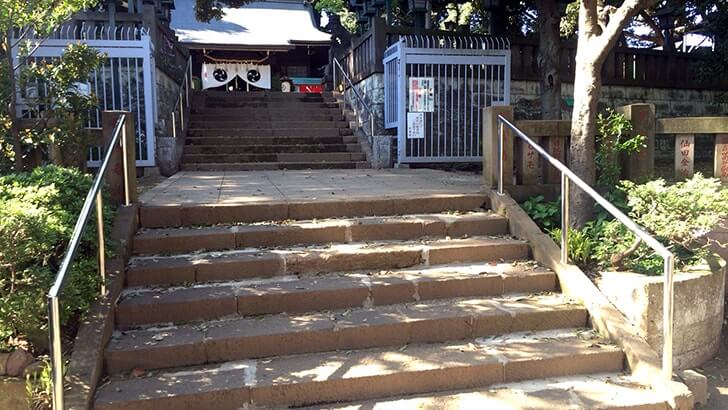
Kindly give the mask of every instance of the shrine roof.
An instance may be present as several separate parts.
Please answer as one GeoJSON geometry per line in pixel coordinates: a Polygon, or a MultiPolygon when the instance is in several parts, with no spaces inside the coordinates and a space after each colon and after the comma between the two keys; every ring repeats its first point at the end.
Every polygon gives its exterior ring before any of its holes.
{"type": "Polygon", "coordinates": [[[298,44],[309,45],[328,45],[330,41],[330,34],[317,30],[310,6],[304,4],[302,0],[280,0],[256,1],[239,8],[224,8],[224,16],[219,20],[213,20],[208,23],[198,21],[195,16],[195,0],[175,0],[175,8],[172,12],[170,26],[175,32],[181,42],[193,48],[220,46],[231,47],[240,46],[258,48],[270,47],[275,48],[289,48],[298,44]]]}

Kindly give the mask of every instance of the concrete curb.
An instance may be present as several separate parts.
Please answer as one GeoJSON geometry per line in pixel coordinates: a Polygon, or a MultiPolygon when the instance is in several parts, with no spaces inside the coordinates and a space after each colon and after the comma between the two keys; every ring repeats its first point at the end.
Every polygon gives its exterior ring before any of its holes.
{"type": "Polygon", "coordinates": [[[661,379],[661,362],[656,352],[634,332],[624,316],[614,307],[592,282],[577,266],[560,263],[560,249],[549,236],[543,233],[540,229],[509,195],[501,196],[491,190],[489,194],[492,210],[508,218],[510,231],[513,236],[529,242],[534,259],[552,270],[557,274],[562,291],[566,296],[574,299],[585,306],[589,313],[593,327],[604,336],[608,337],[624,351],[628,366],[633,376],[658,391],[662,391],[669,397],[668,401],[675,409],[692,409],[694,400],[692,392],[681,382],[670,382],[667,387],[661,379]]]}
{"type": "Polygon", "coordinates": [[[113,227],[109,239],[112,243],[117,244],[116,249],[117,255],[106,262],[106,269],[108,277],[107,285],[108,291],[105,296],[95,301],[81,324],[77,334],[71,358],[66,370],[66,382],[70,387],[66,389],[65,398],[65,408],[77,410],[91,408],[96,388],[103,374],[104,350],[114,328],[114,308],[124,286],[125,278],[125,268],[131,253],[132,240],[138,228],[139,220],[138,215],[138,203],[127,206],[120,206],[117,211],[113,227]]]}

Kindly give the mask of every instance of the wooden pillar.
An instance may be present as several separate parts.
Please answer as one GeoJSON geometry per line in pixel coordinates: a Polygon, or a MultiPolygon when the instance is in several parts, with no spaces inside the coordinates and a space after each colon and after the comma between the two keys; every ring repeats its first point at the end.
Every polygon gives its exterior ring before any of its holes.
{"type": "Polygon", "coordinates": [[[728,182],[728,134],[717,134],[715,138],[715,147],[714,170],[714,178],[720,178],[724,182],[728,182]]]}
{"type": "Polygon", "coordinates": [[[694,171],[694,135],[688,134],[675,135],[675,179],[679,180],[693,177],[694,171]]]}
{"type": "MultiPolygon", "coordinates": [[[[483,144],[483,183],[485,187],[492,188],[497,188],[499,171],[498,164],[498,125],[497,116],[501,115],[512,122],[513,116],[513,106],[492,106],[484,108],[483,144]]],[[[504,186],[513,185],[514,145],[512,136],[507,127],[504,127],[503,174],[503,178],[504,186]]]]}
{"type": "Polygon", "coordinates": [[[655,108],[653,104],[633,104],[619,107],[617,111],[623,114],[625,118],[631,121],[634,135],[644,135],[646,147],[639,152],[628,156],[623,159],[624,168],[622,173],[624,178],[636,181],[646,180],[654,175],[655,141],[655,129],[656,125],[655,112],[655,108]]]}
{"type": "MultiPolygon", "coordinates": [[[[105,151],[113,135],[113,131],[118,120],[121,115],[127,114],[125,123],[127,155],[126,159],[128,174],[129,192],[130,202],[137,202],[136,159],[136,150],[134,117],[128,111],[104,111],[102,114],[102,130],[101,145],[105,151]]],[[[118,144],[111,149],[113,149],[107,173],[105,177],[106,185],[109,191],[112,204],[123,204],[125,200],[124,183],[124,168],[122,156],[122,142],[121,135],[118,144]]]]}

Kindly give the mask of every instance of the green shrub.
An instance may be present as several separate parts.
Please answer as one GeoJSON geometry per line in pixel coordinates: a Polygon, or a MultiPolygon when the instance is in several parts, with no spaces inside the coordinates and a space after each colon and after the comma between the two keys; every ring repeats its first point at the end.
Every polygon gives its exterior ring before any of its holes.
{"type": "Polygon", "coordinates": [[[552,202],[548,202],[544,200],[544,196],[540,195],[539,196],[531,197],[521,204],[522,209],[527,213],[542,230],[547,231],[559,227],[561,223],[560,218],[560,198],[552,202]]]}
{"type": "MultiPolygon", "coordinates": [[[[28,173],[19,173],[0,177],[0,348],[11,337],[27,338],[37,350],[42,350],[46,343],[47,320],[46,295],[54,279],[92,180],[91,176],[83,174],[77,170],[49,166],[38,168],[28,173]]],[[[62,295],[62,323],[66,324],[86,311],[98,292],[100,281],[97,270],[95,224],[91,221],[85,233],[62,295]]],[[[112,217],[111,209],[107,208],[105,212],[108,228],[112,217]]]]}

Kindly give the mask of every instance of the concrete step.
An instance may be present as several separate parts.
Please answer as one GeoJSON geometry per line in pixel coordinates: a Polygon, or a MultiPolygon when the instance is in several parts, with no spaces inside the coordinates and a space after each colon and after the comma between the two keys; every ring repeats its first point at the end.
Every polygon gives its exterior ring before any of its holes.
{"type": "Polygon", "coordinates": [[[208,108],[201,105],[191,107],[191,111],[193,118],[198,115],[223,116],[235,116],[236,119],[245,118],[251,118],[257,115],[263,116],[268,115],[275,119],[280,118],[293,118],[304,115],[324,115],[339,116],[343,115],[343,111],[337,107],[333,108],[318,107],[307,104],[298,106],[297,109],[281,108],[274,105],[270,106],[262,106],[253,108],[247,107],[224,107],[208,108]]]}
{"type": "Polygon", "coordinates": [[[253,119],[240,119],[232,121],[216,120],[198,120],[194,115],[190,124],[190,129],[216,129],[220,128],[241,129],[266,129],[289,128],[349,128],[349,123],[345,121],[320,121],[313,120],[299,121],[284,119],[265,120],[253,119]]]}
{"type": "Polygon", "coordinates": [[[228,110],[216,110],[215,112],[201,113],[193,111],[191,119],[194,121],[229,121],[233,122],[250,121],[271,121],[273,122],[280,121],[284,122],[289,121],[348,121],[346,117],[340,113],[336,114],[328,113],[321,114],[295,111],[284,114],[280,113],[276,114],[271,114],[268,110],[260,111],[253,111],[241,114],[240,112],[228,113],[228,110]]]}
{"type": "Polygon", "coordinates": [[[531,262],[511,263],[483,263],[425,266],[387,271],[366,271],[312,275],[289,276],[224,282],[201,283],[187,287],[133,288],[125,290],[115,311],[115,326],[122,329],[157,323],[184,323],[199,320],[212,320],[228,316],[277,314],[285,312],[290,314],[405,303],[458,297],[499,296],[509,293],[531,293],[553,291],[556,286],[556,277],[554,273],[531,262]]]}
{"type": "Polygon", "coordinates": [[[263,153],[316,153],[339,152],[361,152],[361,146],[358,144],[345,144],[341,143],[333,144],[316,144],[307,145],[303,144],[290,144],[286,145],[282,144],[270,145],[227,145],[223,146],[217,145],[188,145],[184,147],[184,154],[240,154],[263,153]]]}
{"type": "Polygon", "coordinates": [[[295,92],[285,93],[281,91],[271,90],[238,91],[231,92],[219,90],[204,90],[200,91],[195,91],[192,97],[215,97],[246,98],[274,97],[285,98],[311,98],[324,97],[333,98],[335,97],[332,91],[323,91],[319,93],[297,93],[295,92]]]}
{"type": "Polygon", "coordinates": [[[320,219],[345,217],[382,216],[467,211],[489,209],[490,205],[487,196],[481,193],[459,194],[437,194],[401,197],[395,192],[389,196],[385,194],[378,198],[361,198],[302,200],[297,200],[260,203],[196,204],[151,206],[142,204],[140,211],[140,227],[153,228],[197,225],[210,225],[224,223],[251,223],[255,222],[320,219]]]}
{"type": "Polygon", "coordinates": [[[402,396],[359,402],[342,403],[304,408],[300,410],[380,410],[435,409],[443,410],[474,409],[518,410],[533,409],[579,409],[602,410],[655,410],[671,408],[666,399],[666,395],[636,381],[630,376],[620,373],[601,373],[590,375],[571,376],[502,384],[491,386],[487,389],[478,388],[411,396],[402,396]]]}
{"type": "Polygon", "coordinates": [[[333,109],[340,108],[341,103],[335,102],[296,100],[264,101],[254,101],[218,99],[207,98],[205,105],[206,108],[233,108],[264,109],[273,108],[293,111],[304,106],[309,106],[313,108],[328,108],[333,109]]]}
{"type": "Polygon", "coordinates": [[[481,339],[421,345],[407,345],[394,350],[390,348],[319,353],[260,360],[248,360],[153,374],[147,377],[116,377],[99,389],[95,402],[95,409],[169,409],[192,408],[236,409],[249,403],[262,407],[277,408],[356,400],[480,387],[503,383],[569,375],[621,371],[625,356],[617,347],[587,338],[574,329],[555,335],[550,331],[540,338],[538,333],[525,337],[481,339]]]}
{"type": "Polygon", "coordinates": [[[132,330],[119,333],[110,341],[105,354],[105,365],[108,372],[114,374],[138,368],[155,369],[196,365],[238,360],[342,350],[346,350],[459,340],[517,332],[582,327],[587,325],[587,311],[582,307],[569,302],[560,295],[531,295],[527,296],[493,298],[483,297],[434,300],[395,305],[300,314],[280,314],[248,318],[238,318],[174,326],[132,330]]]}
{"type": "Polygon", "coordinates": [[[454,238],[483,235],[504,235],[508,233],[508,223],[505,217],[485,211],[462,214],[431,214],[409,215],[397,217],[367,217],[347,219],[336,219],[248,225],[174,229],[143,229],[138,232],[133,241],[133,250],[135,254],[164,254],[205,250],[211,251],[248,248],[253,247],[273,247],[333,243],[342,243],[381,240],[407,240],[425,237],[450,237],[454,238]]]}
{"type": "Polygon", "coordinates": [[[331,136],[327,137],[307,136],[279,136],[275,137],[271,136],[234,136],[212,137],[202,137],[188,136],[185,141],[187,145],[206,145],[210,146],[233,145],[268,145],[272,146],[285,145],[305,145],[328,144],[357,144],[357,139],[353,136],[331,136]]]}
{"type": "Polygon", "coordinates": [[[292,137],[326,137],[352,135],[351,129],[345,128],[323,127],[325,128],[224,128],[190,128],[188,135],[194,137],[216,137],[227,136],[250,137],[264,137],[268,136],[279,137],[291,136],[292,137]]]}
{"type": "Polygon", "coordinates": [[[141,286],[232,280],[256,277],[270,277],[306,273],[320,273],[344,271],[394,269],[422,265],[435,265],[462,262],[505,261],[525,260],[529,255],[528,245],[523,241],[498,237],[475,237],[466,239],[403,241],[386,241],[359,243],[336,244],[285,249],[255,249],[170,256],[133,257],[126,274],[127,286],[141,286]]]}
{"type": "Polygon", "coordinates": [[[184,171],[245,171],[268,170],[297,170],[320,169],[366,169],[370,168],[370,164],[365,161],[339,161],[335,162],[259,162],[237,163],[182,163],[180,168],[184,171]]]}
{"type": "Polygon", "coordinates": [[[308,163],[323,162],[330,163],[353,162],[361,162],[366,161],[366,155],[362,152],[324,152],[320,153],[316,152],[308,153],[258,153],[234,154],[219,152],[211,154],[196,154],[184,153],[182,159],[182,164],[189,164],[230,163],[235,164],[239,163],[258,162],[297,163],[308,163]]]}

